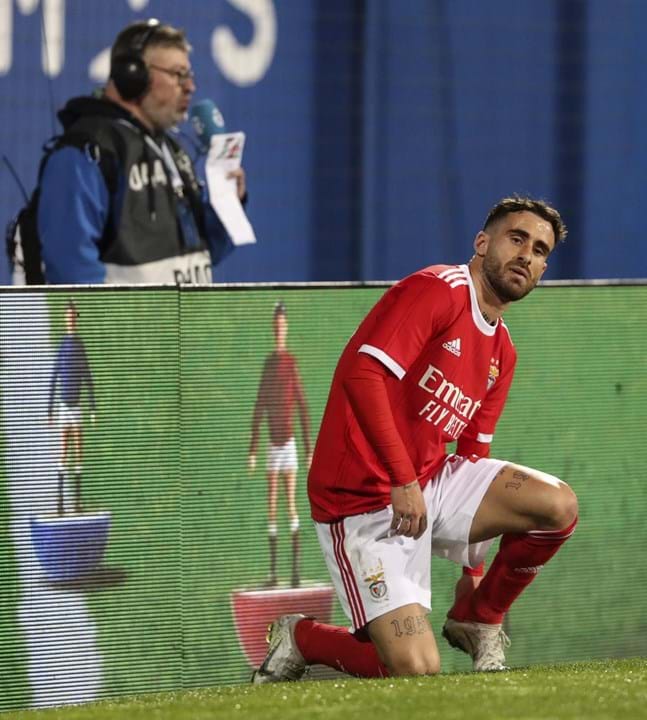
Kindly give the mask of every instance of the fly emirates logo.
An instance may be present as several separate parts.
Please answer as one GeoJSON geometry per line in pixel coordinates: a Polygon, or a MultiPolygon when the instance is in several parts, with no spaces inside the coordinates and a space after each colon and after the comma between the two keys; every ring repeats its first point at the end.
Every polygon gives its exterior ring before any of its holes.
{"type": "Polygon", "coordinates": [[[454,439],[458,438],[481,405],[481,401],[476,401],[464,394],[460,388],[447,380],[441,370],[430,364],[427,370],[419,380],[418,385],[433,396],[419,412],[419,416],[423,416],[426,421],[440,427],[454,439]]]}

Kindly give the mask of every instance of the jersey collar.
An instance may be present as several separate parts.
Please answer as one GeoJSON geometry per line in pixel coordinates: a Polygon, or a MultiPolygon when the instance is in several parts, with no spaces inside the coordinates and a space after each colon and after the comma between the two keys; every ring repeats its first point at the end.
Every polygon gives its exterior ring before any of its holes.
{"type": "Polygon", "coordinates": [[[488,336],[493,336],[498,328],[499,318],[493,326],[486,322],[481,313],[478,302],[475,288],[471,274],[467,265],[460,265],[460,267],[464,272],[468,280],[469,291],[470,293],[472,317],[475,324],[482,333],[488,336]]]}

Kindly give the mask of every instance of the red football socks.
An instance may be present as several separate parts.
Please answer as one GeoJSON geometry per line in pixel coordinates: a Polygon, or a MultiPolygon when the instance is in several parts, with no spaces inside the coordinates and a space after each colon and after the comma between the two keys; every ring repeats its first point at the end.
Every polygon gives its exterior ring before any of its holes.
{"type": "Polygon", "coordinates": [[[483,577],[485,573],[485,563],[483,562],[476,567],[472,568],[464,566],[462,570],[463,575],[471,577],[483,577]]]}
{"type": "Polygon", "coordinates": [[[522,534],[504,534],[501,539],[499,549],[485,576],[474,592],[469,596],[459,598],[450,611],[448,616],[459,621],[474,621],[487,624],[500,624],[513,602],[534,579],[543,565],[549,561],[573,532],[577,523],[577,517],[566,529],[555,531],[533,531],[522,534]]]}
{"type": "Polygon", "coordinates": [[[389,676],[389,671],[379,658],[376,650],[367,633],[361,632],[353,634],[346,628],[328,625],[305,618],[297,623],[294,630],[294,638],[297,646],[307,664],[322,664],[354,676],[372,678],[389,676]]]}

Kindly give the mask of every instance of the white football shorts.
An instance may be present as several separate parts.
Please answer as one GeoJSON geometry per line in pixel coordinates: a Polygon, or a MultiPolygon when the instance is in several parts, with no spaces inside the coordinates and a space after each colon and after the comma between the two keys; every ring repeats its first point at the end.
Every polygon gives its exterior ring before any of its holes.
{"type": "Polygon", "coordinates": [[[58,424],[61,429],[66,429],[80,426],[82,422],[82,411],[80,405],[74,406],[69,406],[61,402],[58,411],[58,424]]]}
{"type": "Polygon", "coordinates": [[[474,460],[453,455],[449,458],[423,491],[428,517],[428,528],[419,540],[392,534],[390,528],[393,512],[391,505],[377,511],[348,517],[334,523],[315,523],[318,536],[334,586],[344,611],[351,621],[353,630],[359,630],[375,618],[405,605],[417,603],[431,611],[431,553],[473,568],[483,561],[493,539],[469,545],[469,533],[474,516],[490,484],[507,461],[485,458],[474,460]]]}
{"type": "Polygon", "coordinates": [[[267,456],[266,470],[269,472],[277,472],[298,471],[298,459],[295,438],[291,437],[284,445],[269,445],[267,456]]]}

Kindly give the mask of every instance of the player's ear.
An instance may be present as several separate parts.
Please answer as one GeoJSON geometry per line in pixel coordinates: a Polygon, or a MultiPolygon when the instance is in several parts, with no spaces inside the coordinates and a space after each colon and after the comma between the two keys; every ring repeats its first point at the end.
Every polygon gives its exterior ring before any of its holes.
{"type": "Polygon", "coordinates": [[[490,239],[490,235],[483,231],[479,231],[475,238],[474,243],[474,249],[477,256],[481,257],[485,257],[489,244],[490,239]]]}

